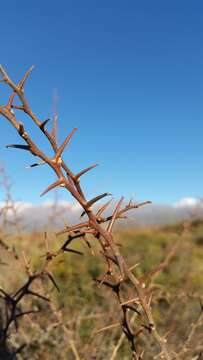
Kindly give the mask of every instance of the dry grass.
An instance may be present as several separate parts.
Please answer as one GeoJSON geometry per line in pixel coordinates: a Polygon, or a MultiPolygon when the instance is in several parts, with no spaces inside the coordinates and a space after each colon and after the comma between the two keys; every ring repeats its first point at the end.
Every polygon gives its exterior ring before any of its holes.
{"type": "MultiPolygon", "coordinates": [[[[91,280],[103,271],[103,265],[98,256],[99,247],[95,247],[95,255],[91,255],[84,245],[78,242],[77,249],[85,252],[85,256],[80,258],[73,254],[60,258],[53,266],[53,273],[60,290],[59,294],[44,283],[45,289],[53,301],[45,307],[40,300],[31,298],[24,301],[22,305],[26,309],[34,307],[41,310],[41,314],[32,314],[21,320],[18,333],[13,332],[10,341],[13,346],[27,345],[20,355],[24,359],[56,359],[84,359],[111,359],[116,350],[115,359],[129,359],[130,355],[127,342],[122,334],[119,326],[121,319],[117,310],[116,298],[111,297],[110,289],[104,292],[91,280]],[[99,331],[107,326],[106,331],[99,331]],[[116,326],[107,328],[111,324],[116,326]]],[[[181,359],[190,359],[198,355],[202,350],[202,318],[199,319],[200,309],[200,302],[203,292],[203,285],[202,281],[203,271],[202,259],[203,255],[203,246],[200,240],[200,235],[203,231],[203,222],[196,227],[192,227],[190,232],[182,241],[180,250],[181,256],[175,256],[172,262],[164,271],[159,274],[154,282],[154,292],[152,307],[156,321],[162,333],[168,333],[168,341],[173,352],[180,352],[181,359]],[[182,356],[183,346],[189,336],[188,349],[182,356]]],[[[163,258],[166,250],[177,235],[173,227],[165,229],[146,229],[141,230],[131,229],[119,231],[116,237],[124,245],[124,252],[130,264],[139,263],[133,270],[139,278],[153,266],[160,263],[163,258]]],[[[1,256],[8,265],[1,265],[0,284],[7,291],[14,291],[26,280],[26,273],[23,269],[22,260],[15,259],[5,249],[1,249],[1,256]]],[[[24,234],[21,239],[14,236],[7,239],[8,244],[15,244],[16,251],[20,255],[23,250],[31,261],[32,268],[38,268],[42,260],[38,255],[45,247],[43,234],[24,234]]],[[[145,359],[151,359],[152,354],[157,351],[148,336],[144,336],[140,341],[145,351],[145,359]]],[[[36,284],[36,291],[42,291],[40,284],[36,284]]],[[[52,235],[50,242],[54,240],[52,235]]]]}

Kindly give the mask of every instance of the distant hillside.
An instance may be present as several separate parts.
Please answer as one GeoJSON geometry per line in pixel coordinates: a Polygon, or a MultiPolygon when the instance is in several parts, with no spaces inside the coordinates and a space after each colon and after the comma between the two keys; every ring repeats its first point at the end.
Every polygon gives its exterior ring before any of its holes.
{"type": "MultiPolygon", "coordinates": [[[[184,199],[173,205],[156,204],[146,205],[138,209],[130,211],[127,219],[119,223],[125,226],[140,226],[153,225],[172,224],[188,218],[203,217],[203,207],[201,202],[191,198],[184,199]]],[[[26,203],[16,202],[15,205],[16,214],[22,225],[29,229],[41,228],[48,225],[54,228],[59,228],[64,226],[64,224],[72,224],[77,221],[81,214],[81,209],[79,205],[73,204],[64,201],[55,204],[50,202],[46,202],[39,205],[34,205],[30,203],[26,203]]],[[[9,220],[13,221],[14,215],[16,216],[12,210],[8,210],[9,220]]],[[[3,208],[4,204],[1,203],[0,207],[3,208]]]]}

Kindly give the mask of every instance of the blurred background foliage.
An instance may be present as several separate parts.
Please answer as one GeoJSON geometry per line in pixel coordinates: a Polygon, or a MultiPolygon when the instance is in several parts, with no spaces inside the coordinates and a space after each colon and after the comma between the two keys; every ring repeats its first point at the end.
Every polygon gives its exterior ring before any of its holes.
{"type": "MultiPolygon", "coordinates": [[[[120,345],[113,359],[129,359],[130,355],[127,340],[122,338],[118,305],[110,289],[99,286],[93,279],[102,275],[104,271],[102,258],[92,237],[89,237],[93,249],[88,248],[84,241],[75,240],[72,247],[83,252],[83,256],[69,253],[61,256],[51,262],[51,266],[55,279],[60,289],[60,293],[46,282],[34,284],[39,292],[50,296],[51,303],[43,302],[39,298],[27,297],[23,305],[27,309],[35,307],[41,313],[25,316],[21,321],[18,332],[13,331],[10,339],[11,347],[19,346],[23,343],[27,344],[21,353],[17,356],[21,359],[99,359],[110,359],[119,341],[120,345]],[[113,324],[110,328],[100,332],[101,329],[113,324]]],[[[164,259],[174,243],[181,240],[178,250],[168,266],[155,278],[153,285],[153,312],[161,334],[167,334],[168,343],[171,351],[180,352],[195,323],[195,330],[189,344],[189,350],[185,352],[183,359],[197,359],[203,350],[202,333],[202,322],[198,320],[201,312],[201,300],[203,296],[203,220],[192,220],[186,233],[182,234],[182,223],[177,225],[138,229],[134,228],[125,228],[117,230],[115,237],[116,241],[120,244],[122,253],[128,261],[129,267],[138,264],[133,270],[137,277],[141,277],[145,273],[160,264],[164,259]]],[[[26,279],[26,275],[22,258],[22,251],[24,251],[32,269],[38,269],[43,261],[43,255],[46,251],[43,233],[22,233],[18,236],[12,235],[6,237],[6,241],[10,248],[14,247],[20,259],[13,258],[13,253],[1,248],[1,259],[0,286],[9,293],[13,293],[26,279]]],[[[145,345],[145,359],[150,359],[158,352],[147,333],[138,340],[145,345]]],[[[50,249],[56,249],[65,237],[56,237],[53,232],[48,233],[48,240],[50,249]]],[[[132,323],[135,328],[139,320],[137,316],[132,323]]],[[[5,235],[2,227],[1,236],[2,240],[5,235]]]]}

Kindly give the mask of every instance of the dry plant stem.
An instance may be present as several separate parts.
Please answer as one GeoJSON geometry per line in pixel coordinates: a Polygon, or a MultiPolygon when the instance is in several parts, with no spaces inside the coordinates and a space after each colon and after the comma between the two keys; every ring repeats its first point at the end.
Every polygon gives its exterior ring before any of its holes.
{"type": "MultiPolygon", "coordinates": [[[[114,360],[116,357],[117,353],[119,349],[122,344],[123,340],[124,342],[125,335],[126,334],[122,333],[115,347],[109,360],[114,360]]],[[[131,323],[135,320],[136,316],[136,313],[134,313],[131,319],[131,323]]]]}
{"type": "Polygon", "coordinates": [[[69,342],[71,348],[76,360],[80,360],[80,358],[74,342],[71,338],[71,340],[69,342]]]}
{"type": "MultiPolygon", "coordinates": [[[[154,338],[160,348],[162,359],[170,360],[171,357],[166,344],[166,340],[158,334],[152,314],[150,300],[148,293],[145,288],[144,279],[141,281],[133,275],[120,252],[119,248],[114,241],[112,232],[114,223],[118,219],[123,217],[124,213],[150,202],[145,202],[137,205],[130,202],[121,209],[123,198],[118,202],[112,215],[106,218],[101,217],[104,209],[104,205],[96,214],[92,211],[92,205],[109,193],[102,194],[97,196],[93,199],[88,201],[85,196],[79,182],[80,176],[93,169],[95,165],[89,167],[81,171],[75,175],[64,162],[61,157],[65,148],[69,142],[76,129],[75,129],[67,136],[62,145],[58,147],[56,139],[54,135],[48,132],[45,128],[48,120],[40,121],[30,108],[29,104],[24,95],[24,86],[26,81],[32,70],[32,68],[28,71],[18,85],[15,85],[1,65],[0,72],[4,81],[13,91],[7,105],[0,107],[0,114],[4,116],[13,126],[18,132],[21,137],[26,143],[27,147],[19,145],[12,145],[26,151],[27,150],[51,167],[57,176],[57,180],[43,191],[42,195],[59,186],[66,188],[83,208],[84,212],[88,216],[88,221],[71,228],[72,234],[68,228],[63,231],[68,233],[74,237],[84,236],[87,232],[91,232],[99,242],[107,265],[107,273],[110,277],[118,269],[120,274],[118,278],[119,285],[127,279],[128,279],[134,287],[136,296],[142,309],[144,316],[143,321],[148,324],[145,327],[154,338]],[[24,126],[16,117],[12,110],[13,108],[25,112],[34,122],[47,138],[55,154],[53,158],[49,158],[32,140],[28,133],[25,131],[24,126]],[[13,104],[16,94],[21,103],[21,106],[13,104]],[[108,221],[107,228],[101,225],[108,221]]],[[[129,321],[126,316],[126,307],[121,305],[124,321],[123,330],[125,335],[131,343],[133,358],[138,359],[136,352],[135,338],[130,329],[129,321]]],[[[33,275],[34,277],[38,276],[47,275],[56,287],[57,287],[52,276],[47,270],[49,261],[66,248],[64,247],[54,254],[46,253],[46,260],[43,268],[40,273],[33,275]]],[[[30,273],[28,283],[23,286],[28,291],[32,277],[30,273]]],[[[22,289],[19,292],[18,301],[23,294],[22,289]]],[[[104,283],[105,274],[104,278],[99,282],[104,283]]],[[[117,295],[119,296],[119,290],[117,295]]]]}
{"type": "MultiPolygon", "coordinates": [[[[18,237],[20,241],[22,239],[21,228],[19,225],[19,220],[17,214],[16,206],[11,194],[11,185],[9,180],[3,167],[0,167],[0,175],[2,179],[2,185],[4,189],[5,195],[5,200],[4,198],[5,206],[1,208],[0,214],[3,218],[3,227],[5,230],[8,224],[15,228],[18,237]],[[8,211],[12,212],[13,218],[12,222],[8,217],[8,211]]],[[[16,257],[18,255],[15,253],[15,249],[12,250],[14,256],[16,257]]],[[[3,240],[1,240],[2,242],[2,246],[3,244],[3,240]]],[[[6,250],[9,250],[9,246],[8,249],[6,250]]]]}
{"type": "Polygon", "coordinates": [[[117,353],[119,349],[122,344],[123,341],[125,337],[124,333],[122,333],[115,347],[111,356],[110,360],[114,360],[116,357],[117,353]]]}
{"type": "Polygon", "coordinates": [[[196,330],[198,327],[203,325],[203,306],[201,302],[200,303],[201,309],[196,321],[192,324],[191,323],[191,327],[186,339],[181,350],[176,356],[177,359],[180,360],[184,360],[185,355],[190,349],[191,346],[192,348],[192,340],[194,337],[196,330]]]}

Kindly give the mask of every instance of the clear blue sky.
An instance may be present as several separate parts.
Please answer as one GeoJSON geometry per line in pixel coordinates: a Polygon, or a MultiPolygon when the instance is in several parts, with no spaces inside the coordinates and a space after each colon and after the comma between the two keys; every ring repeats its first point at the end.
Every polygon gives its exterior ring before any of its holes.
{"type": "MultiPolygon", "coordinates": [[[[19,80],[28,67],[34,63],[35,69],[26,87],[28,98],[35,112],[43,119],[52,115],[53,108],[52,103],[54,88],[59,93],[58,110],[60,121],[60,141],[76,126],[79,130],[72,142],[69,150],[65,151],[65,157],[72,168],[76,170],[98,162],[101,166],[83,179],[89,197],[97,192],[110,191],[117,197],[121,195],[132,196],[141,199],[150,199],[154,202],[171,203],[188,196],[202,196],[203,190],[203,2],[182,0],[161,1],[118,1],[105,0],[57,1],[16,1],[11,2],[1,1],[1,51],[0,61],[15,81],[19,80]]],[[[55,177],[46,167],[39,167],[29,171],[24,167],[36,160],[22,152],[4,149],[6,144],[19,142],[16,133],[4,119],[0,117],[0,160],[4,162],[8,173],[12,179],[15,198],[36,203],[40,201],[39,194],[55,177]]],[[[49,149],[34,129],[34,137],[44,149],[49,149]]],[[[5,98],[1,83],[0,96],[1,104],[5,98]]],[[[61,189],[60,197],[66,196],[61,189]]]]}

